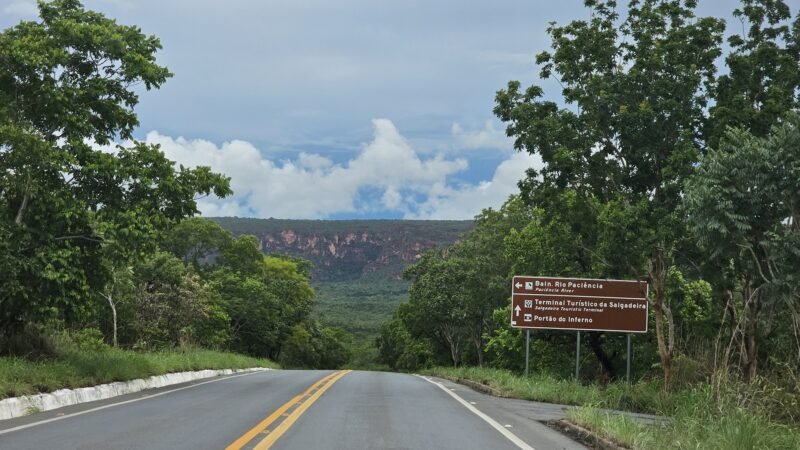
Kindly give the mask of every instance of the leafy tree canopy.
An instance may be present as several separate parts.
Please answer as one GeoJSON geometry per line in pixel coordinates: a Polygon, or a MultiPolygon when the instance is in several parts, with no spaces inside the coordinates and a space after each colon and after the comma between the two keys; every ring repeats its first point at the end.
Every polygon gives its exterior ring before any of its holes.
{"type": "Polygon", "coordinates": [[[93,293],[104,288],[111,272],[103,259],[140,256],[155,249],[156,237],[172,224],[196,213],[196,196],[213,194],[222,197],[230,193],[229,180],[205,167],[190,169],[174,166],[157,147],[130,140],[137,121],[133,108],[139,102],[135,87],[159,88],[171,74],[154,57],[161,44],[156,37],[144,35],[137,27],[121,25],[99,13],[85,10],[78,0],[59,0],[39,4],[40,20],[24,22],[0,32],[0,230],[0,246],[4,251],[0,279],[0,327],[4,332],[28,320],[55,315],[74,316],[93,293]],[[110,146],[117,139],[127,140],[125,145],[110,146]]]}

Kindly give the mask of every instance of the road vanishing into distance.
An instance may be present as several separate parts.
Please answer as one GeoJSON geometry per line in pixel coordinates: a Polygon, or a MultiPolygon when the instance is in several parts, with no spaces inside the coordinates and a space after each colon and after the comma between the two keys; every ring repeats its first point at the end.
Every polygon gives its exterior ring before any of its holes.
{"type": "Polygon", "coordinates": [[[544,425],[541,421],[564,417],[560,406],[488,396],[445,380],[406,374],[352,371],[304,371],[276,370],[208,379],[35,414],[20,418],[0,421],[0,449],[303,449],[499,449],[580,449],[584,447],[544,425]]]}

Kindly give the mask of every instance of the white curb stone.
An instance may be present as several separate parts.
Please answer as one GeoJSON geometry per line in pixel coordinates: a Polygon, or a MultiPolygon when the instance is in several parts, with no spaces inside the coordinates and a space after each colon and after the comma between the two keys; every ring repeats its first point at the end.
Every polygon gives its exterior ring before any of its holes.
{"type": "Polygon", "coordinates": [[[101,400],[154,388],[158,388],[205,378],[242,373],[272,370],[268,368],[251,368],[249,369],[241,369],[205,370],[189,372],[180,372],[154,376],[144,379],[137,379],[125,382],[116,382],[90,387],[74,389],[63,389],[48,393],[20,397],[8,398],[0,401],[0,420],[24,416],[34,412],[40,412],[87,402],[101,400]]]}

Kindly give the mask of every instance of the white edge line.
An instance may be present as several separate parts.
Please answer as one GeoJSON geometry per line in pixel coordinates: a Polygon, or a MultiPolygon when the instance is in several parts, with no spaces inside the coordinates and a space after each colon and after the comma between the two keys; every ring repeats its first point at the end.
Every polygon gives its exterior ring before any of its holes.
{"type": "MultiPolygon", "coordinates": [[[[8,434],[12,432],[30,428],[48,423],[66,419],[118,406],[149,399],[176,392],[219,381],[266,372],[264,371],[258,371],[254,372],[222,377],[166,391],[161,392],[146,396],[120,402],[105,405],[90,409],[39,421],[3,430],[0,430],[0,435],[8,434]]],[[[50,410],[46,412],[57,411],[55,410],[50,410]]],[[[69,405],[73,407],[78,405],[69,405]]],[[[139,393],[147,391],[139,391],[139,393]]]]}
{"type": "Polygon", "coordinates": [[[449,390],[440,383],[435,382],[426,377],[419,375],[414,375],[428,382],[437,386],[452,397],[469,410],[489,424],[519,448],[523,450],[535,450],[535,449],[523,441],[517,436],[501,425],[489,416],[485,414],[453,392],[449,390]]]}

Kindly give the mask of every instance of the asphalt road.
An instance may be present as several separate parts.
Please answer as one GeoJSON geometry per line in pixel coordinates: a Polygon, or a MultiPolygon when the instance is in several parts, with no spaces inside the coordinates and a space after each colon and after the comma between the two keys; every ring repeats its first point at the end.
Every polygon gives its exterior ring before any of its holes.
{"type": "Polygon", "coordinates": [[[256,448],[293,449],[537,449],[583,449],[580,445],[543,425],[539,421],[562,417],[562,409],[556,406],[487,396],[450,382],[405,374],[339,371],[270,371],[208,380],[139,393],[32,415],[22,418],[0,421],[0,449],[247,449],[256,448]]]}

